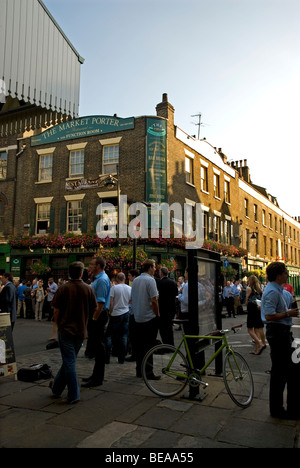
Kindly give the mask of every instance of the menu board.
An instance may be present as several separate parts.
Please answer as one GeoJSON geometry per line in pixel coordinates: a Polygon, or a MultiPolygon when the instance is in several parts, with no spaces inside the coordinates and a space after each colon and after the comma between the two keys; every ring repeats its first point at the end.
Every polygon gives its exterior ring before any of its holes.
{"type": "Polygon", "coordinates": [[[0,378],[3,377],[15,374],[17,373],[17,369],[14,349],[12,332],[10,318],[10,313],[0,313],[0,378]]]}

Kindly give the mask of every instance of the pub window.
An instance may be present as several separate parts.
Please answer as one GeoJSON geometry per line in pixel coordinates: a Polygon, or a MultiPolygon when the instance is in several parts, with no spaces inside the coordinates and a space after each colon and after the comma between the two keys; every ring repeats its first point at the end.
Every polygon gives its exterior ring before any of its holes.
{"type": "Polygon", "coordinates": [[[245,198],[244,200],[245,216],[248,217],[249,217],[249,204],[248,199],[245,198]]]}
{"type": "Polygon", "coordinates": [[[4,201],[0,198],[0,233],[3,233],[4,227],[5,216],[4,218],[5,211],[5,205],[4,201]]]}
{"type": "Polygon", "coordinates": [[[105,145],[103,148],[103,174],[116,174],[117,172],[117,167],[119,163],[119,145],[117,144],[115,145],[105,145]]]}
{"type": "Polygon", "coordinates": [[[37,204],[36,209],[36,234],[45,234],[49,232],[50,216],[50,210],[51,204],[49,203],[40,203],[42,204],[37,204]]]}
{"type": "Polygon", "coordinates": [[[201,166],[201,190],[207,192],[208,192],[208,168],[204,166],[201,166]]]}
{"type": "Polygon", "coordinates": [[[219,198],[220,198],[220,176],[218,174],[214,173],[213,177],[214,189],[214,197],[219,198]]]}
{"type": "Polygon", "coordinates": [[[208,212],[203,211],[203,233],[204,239],[208,239],[209,235],[209,216],[208,212]]]}
{"type": "Polygon", "coordinates": [[[7,175],[7,153],[5,152],[0,152],[0,180],[2,180],[6,179],[7,175]]]}
{"type": "Polygon", "coordinates": [[[40,155],[39,156],[39,172],[38,181],[41,182],[51,182],[52,180],[53,159],[53,154],[42,154],[40,155]]]}
{"type": "Polygon", "coordinates": [[[225,180],[224,183],[224,199],[225,203],[230,204],[230,182],[227,180],[225,180]]]}
{"type": "Polygon", "coordinates": [[[257,221],[258,221],[258,207],[255,203],[254,205],[254,220],[257,221]]]}
{"type": "Polygon", "coordinates": [[[83,176],[84,174],[84,150],[82,149],[80,150],[76,150],[70,151],[70,159],[69,176],[70,178],[75,177],[83,176]]]}
{"type": "Polygon", "coordinates": [[[270,256],[273,257],[273,240],[274,239],[270,238],[270,256]]]}
{"type": "Polygon", "coordinates": [[[214,236],[214,240],[218,242],[220,242],[221,228],[221,220],[219,216],[214,216],[213,220],[214,236]]]}
{"type": "Polygon", "coordinates": [[[76,232],[81,233],[82,225],[82,201],[80,200],[72,200],[74,201],[69,201],[67,204],[67,231],[70,232],[76,232]]]}
{"type": "Polygon", "coordinates": [[[192,184],[193,184],[194,177],[193,176],[193,159],[186,156],[185,157],[185,166],[186,182],[192,184]]]}
{"type": "Polygon", "coordinates": [[[230,221],[226,220],[224,222],[224,234],[225,242],[228,246],[231,242],[231,235],[230,237],[231,229],[231,225],[230,221]]]}

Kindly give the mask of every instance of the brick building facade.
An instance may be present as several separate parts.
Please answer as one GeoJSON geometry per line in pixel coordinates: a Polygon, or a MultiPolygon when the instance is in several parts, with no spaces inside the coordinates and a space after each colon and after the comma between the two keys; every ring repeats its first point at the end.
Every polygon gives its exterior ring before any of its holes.
{"type": "MultiPolygon", "coordinates": [[[[92,116],[84,117],[50,127],[41,133],[36,130],[16,136],[8,136],[0,139],[1,164],[2,176],[0,180],[0,230],[2,242],[6,243],[10,236],[75,233],[82,234],[95,232],[99,217],[97,208],[101,202],[110,202],[117,207],[119,195],[126,195],[129,202],[161,202],[187,204],[194,207],[200,202],[203,212],[203,230],[205,239],[247,249],[248,255],[244,258],[230,258],[230,262],[239,270],[263,268],[271,261],[278,259],[285,261],[292,274],[294,283],[298,286],[300,266],[300,223],[281,210],[275,198],[270,196],[263,188],[255,186],[251,181],[247,160],[229,164],[221,149],[212,147],[206,140],[198,140],[185,133],[174,124],[174,109],[165,93],[162,100],[156,107],[156,115],[122,119],[116,116],[92,116]],[[115,183],[114,187],[108,187],[107,179],[110,174],[115,183]]],[[[66,269],[68,261],[78,258],[85,260],[93,253],[83,248],[67,255],[62,251],[56,253],[29,249],[6,251],[0,260],[0,269],[6,269],[19,259],[20,274],[24,274],[32,259],[47,257],[51,267],[66,269]]],[[[151,252],[159,259],[163,256],[178,256],[181,270],[184,265],[185,251],[157,248],[151,252]]]]}

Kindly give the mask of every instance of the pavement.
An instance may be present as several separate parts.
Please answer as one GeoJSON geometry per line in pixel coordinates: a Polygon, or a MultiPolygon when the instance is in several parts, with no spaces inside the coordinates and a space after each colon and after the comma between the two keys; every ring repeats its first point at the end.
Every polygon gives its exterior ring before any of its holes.
{"type": "MultiPolygon", "coordinates": [[[[164,399],[154,395],[147,388],[142,379],[135,377],[135,362],[118,363],[116,358],[112,358],[110,364],[106,366],[105,382],[102,386],[90,389],[81,389],[81,401],[75,405],[68,405],[65,393],[62,398],[57,400],[53,399],[49,387],[49,380],[28,383],[16,380],[15,376],[0,378],[0,448],[102,448],[102,456],[115,457],[125,451],[127,455],[139,453],[168,453],[171,449],[176,455],[189,453],[192,458],[198,456],[197,448],[300,448],[300,420],[292,421],[275,419],[270,416],[268,406],[269,374],[264,371],[254,371],[255,394],[251,406],[243,410],[234,404],[226,392],[222,378],[209,374],[204,379],[210,384],[205,391],[206,395],[202,402],[185,399],[180,396],[169,399],[164,399]]],[[[46,363],[50,365],[55,376],[61,364],[60,349],[44,350],[17,358],[17,369],[31,364],[46,363]]],[[[90,375],[95,361],[84,358],[84,346],[78,355],[77,368],[79,378],[90,375]]],[[[248,363],[252,359],[260,359],[261,356],[249,356],[248,363]]],[[[149,461],[147,454],[140,461],[149,461]]],[[[228,324],[235,319],[226,319],[228,324]]],[[[269,353],[268,348],[264,353],[269,353]]]]}

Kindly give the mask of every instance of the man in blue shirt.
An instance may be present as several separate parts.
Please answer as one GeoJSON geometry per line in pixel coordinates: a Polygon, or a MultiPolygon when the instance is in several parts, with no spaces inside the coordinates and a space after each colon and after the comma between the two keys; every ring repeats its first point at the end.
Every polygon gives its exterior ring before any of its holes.
{"type": "Polygon", "coordinates": [[[287,282],[288,272],[285,266],[282,262],[272,262],[266,269],[268,280],[269,282],[264,290],[261,303],[261,315],[263,322],[267,323],[266,336],[270,346],[272,363],[269,400],[270,408],[270,412],[273,417],[284,419],[295,419],[300,418],[300,400],[299,396],[300,386],[300,371],[299,364],[293,363],[292,356],[294,349],[292,346],[293,338],[291,331],[292,321],[292,317],[296,317],[300,314],[298,309],[289,309],[284,295],[282,285],[287,282]],[[283,406],[283,392],[287,384],[287,411],[283,406]]]}
{"type": "Polygon", "coordinates": [[[97,309],[89,319],[88,326],[88,334],[89,348],[92,352],[95,358],[95,363],[92,375],[88,378],[84,378],[82,386],[88,388],[98,386],[103,384],[105,369],[106,348],[105,347],[105,327],[108,321],[108,314],[110,303],[110,294],[111,284],[109,279],[104,270],[106,263],[104,258],[100,257],[94,257],[89,264],[89,269],[94,278],[94,280],[91,286],[95,292],[97,303],[97,309]]]}
{"type": "Polygon", "coordinates": [[[24,291],[27,287],[25,283],[25,280],[22,280],[22,283],[18,286],[17,291],[17,317],[20,317],[25,318],[26,316],[26,306],[25,302],[24,291]],[[22,314],[21,316],[21,311],[23,308],[22,314]]]}
{"type": "Polygon", "coordinates": [[[228,281],[227,280],[226,285],[223,289],[222,298],[223,296],[225,306],[226,306],[228,317],[231,317],[232,314],[234,318],[235,317],[234,306],[234,301],[233,294],[232,285],[230,281],[228,281]]]}

